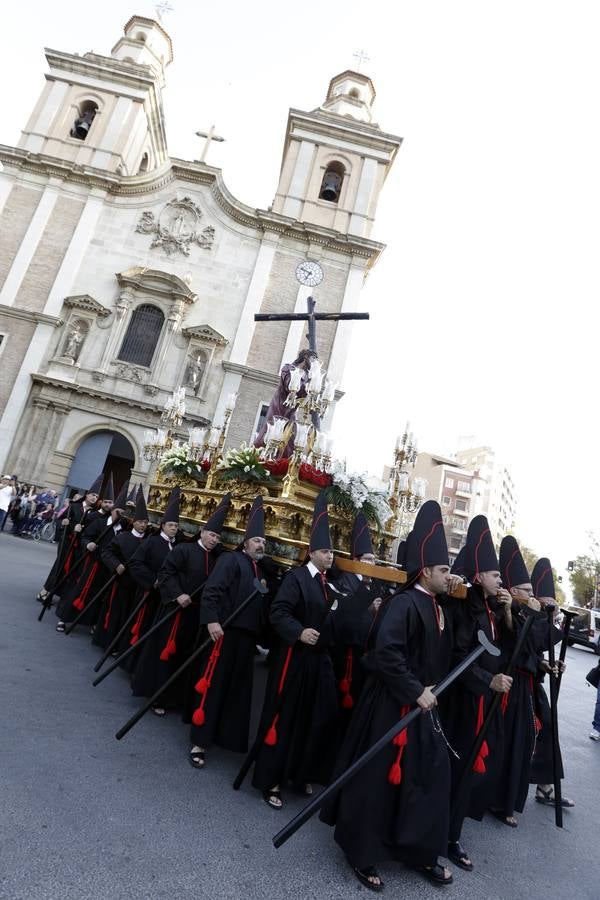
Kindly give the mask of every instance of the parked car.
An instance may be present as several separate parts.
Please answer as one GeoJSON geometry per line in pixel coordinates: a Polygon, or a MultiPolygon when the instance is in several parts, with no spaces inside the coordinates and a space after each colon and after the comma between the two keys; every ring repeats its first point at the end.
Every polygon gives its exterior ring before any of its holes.
{"type": "Polygon", "coordinates": [[[570,607],[569,610],[579,613],[572,621],[568,642],[570,646],[579,645],[593,649],[596,654],[600,654],[600,609],[589,609],[577,607],[570,607]]]}

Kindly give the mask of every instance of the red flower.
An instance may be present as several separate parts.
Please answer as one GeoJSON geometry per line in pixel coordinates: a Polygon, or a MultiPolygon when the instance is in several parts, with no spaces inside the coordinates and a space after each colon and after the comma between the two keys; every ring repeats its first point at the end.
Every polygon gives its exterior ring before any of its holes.
{"type": "Polygon", "coordinates": [[[330,475],[306,463],[300,465],[299,474],[300,479],[321,487],[327,487],[332,483],[332,479],[330,475]]]}
{"type": "Polygon", "coordinates": [[[272,476],[277,477],[283,476],[287,473],[289,465],[289,458],[282,458],[274,461],[268,461],[264,462],[265,468],[269,471],[272,476]]]}
{"type": "Polygon", "coordinates": [[[200,465],[200,467],[204,472],[208,472],[210,470],[211,466],[211,461],[209,460],[203,460],[200,465]]]}

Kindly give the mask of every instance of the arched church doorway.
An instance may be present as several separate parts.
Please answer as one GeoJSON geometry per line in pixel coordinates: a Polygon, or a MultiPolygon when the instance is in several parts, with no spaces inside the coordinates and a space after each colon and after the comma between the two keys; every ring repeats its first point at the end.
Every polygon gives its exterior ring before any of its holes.
{"type": "Polygon", "coordinates": [[[107,430],[100,430],[89,435],[81,442],[74,457],[65,488],[66,497],[85,490],[102,471],[105,477],[105,484],[112,472],[115,494],[125,481],[129,480],[135,460],[135,454],[132,446],[128,439],[118,432],[107,430]]]}

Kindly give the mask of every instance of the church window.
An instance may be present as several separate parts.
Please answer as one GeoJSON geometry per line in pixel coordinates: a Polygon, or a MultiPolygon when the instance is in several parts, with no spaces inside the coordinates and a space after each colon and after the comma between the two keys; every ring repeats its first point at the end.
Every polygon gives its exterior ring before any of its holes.
{"type": "Polygon", "coordinates": [[[265,423],[269,406],[269,402],[262,401],[259,406],[254,425],[253,433],[250,441],[254,441],[265,423]]]}
{"type": "Polygon", "coordinates": [[[334,203],[338,202],[340,196],[342,184],[345,173],[345,169],[342,163],[335,161],[329,163],[323,176],[319,195],[319,199],[334,203]]]}
{"type": "Polygon", "coordinates": [[[5,333],[0,333],[0,356],[6,345],[7,334],[5,333]]]}
{"type": "Polygon", "coordinates": [[[94,119],[98,111],[98,107],[96,103],[92,101],[83,101],[78,108],[78,114],[74,121],[73,125],[70,130],[70,136],[77,139],[84,141],[88,134],[94,119]]]}
{"type": "Polygon", "coordinates": [[[156,346],[161,333],[164,321],[164,315],[160,309],[150,304],[141,304],[133,313],[118,356],[119,360],[146,367],[150,367],[156,346]]]}

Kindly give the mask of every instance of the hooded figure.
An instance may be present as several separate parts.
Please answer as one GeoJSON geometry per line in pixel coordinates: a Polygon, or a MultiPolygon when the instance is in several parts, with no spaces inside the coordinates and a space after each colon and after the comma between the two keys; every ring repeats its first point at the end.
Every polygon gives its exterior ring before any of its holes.
{"type": "Polygon", "coordinates": [[[128,491],[129,483],[127,480],[122,486],[114,502],[114,506],[113,508],[125,511],[127,505],[128,495],[128,491]]]}
{"type": "Polygon", "coordinates": [[[325,492],[323,490],[317,497],[314,508],[311,529],[309,545],[309,552],[317,550],[333,550],[333,546],[330,533],[328,513],[328,506],[325,492]]]}
{"type": "Polygon", "coordinates": [[[114,502],[114,488],[113,477],[112,472],[109,474],[109,478],[105,488],[101,493],[101,498],[103,501],[114,502]]]}
{"type": "Polygon", "coordinates": [[[392,597],[378,632],[375,647],[363,658],[369,676],[363,689],[337,759],[333,777],[344,771],[417,703],[426,705],[429,711],[415,719],[322,809],[321,819],[335,827],[335,840],[341,847],[358,879],[365,884],[369,878],[379,879],[375,866],[387,860],[402,860],[435,883],[449,883],[452,875],[438,863],[438,857],[446,855],[449,819],[450,770],[447,747],[428,687],[436,684],[448,673],[452,643],[450,617],[446,616],[436,594],[426,586],[446,584],[449,569],[447,548],[440,507],[434,500],[421,506],[406,545],[406,566],[410,581],[400,595],[392,597]]]}
{"type": "Polygon", "coordinates": [[[361,511],[355,516],[351,537],[351,546],[350,550],[352,558],[359,559],[366,554],[373,555],[374,553],[369,526],[366,516],[361,511]]]}
{"type": "MultiPolygon", "coordinates": [[[[215,643],[199,657],[193,671],[186,693],[185,720],[191,722],[191,748],[188,761],[195,769],[204,767],[206,750],[214,744],[234,752],[247,751],[252,699],[255,648],[267,619],[267,611],[264,594],[257,593],[256,582],[266,583],[261,565],[265,544],[263,499],[260,495],[255,498],[248,516],[243,541],[234,552],[222,554],[205,584],[199,620],[215,643]],[[248,596],[253,598],[241,609],[248,596]]],[[[231,496],[227,495],[209,521],[221,529],[231,496]]]]}
{"type": "Polygon", "coordinates": [[[499,566],[504,586],[509,590],[518,586],[530,584],[530,577],[516,539],[511,535],[507,535],[502,540],[500,547],[499,566]]]}
{"type": "Polygon", "coordinates": [[[217,534],[221,534],[229,509],[232,495],[229,491],[222,498],[212,514],[209,517],[201,530],[211,531],[217,534]]]}
{"type": "Polygon", "coordinates": [[[149,520],[148,512],[144,496],[142,485],[139,484],[135,498],[135,508],[133,516],[134,521],[138,521],[149,520]]]}
{"type": "Polygon", "coordinates": [[[180,519],[180,503],[181,491],[179,486],[175,486],[171,491],[166,504],[165,510],[161,518],[161,522],[175,522],[179,523],[180,519]]]}

